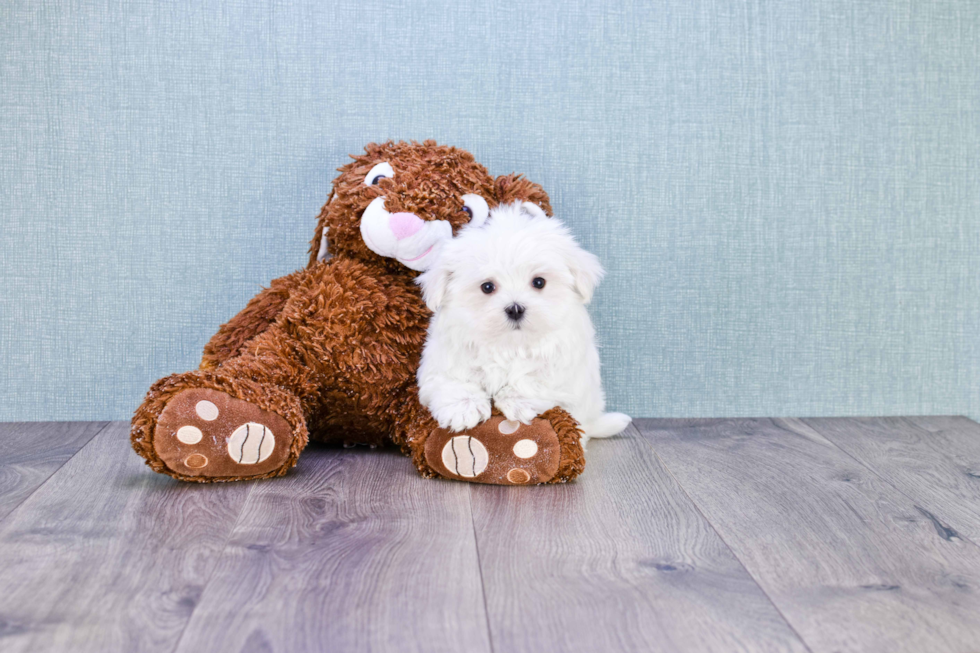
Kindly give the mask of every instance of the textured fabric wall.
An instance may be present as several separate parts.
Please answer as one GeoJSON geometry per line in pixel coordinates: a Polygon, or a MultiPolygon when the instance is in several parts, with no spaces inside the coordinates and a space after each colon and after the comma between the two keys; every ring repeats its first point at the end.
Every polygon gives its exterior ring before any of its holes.
{"type": "Polygon", "coordinates": [[[601,338],[611,407],[639,416],[674,416],[959,413],[980,416],[980,4],[976,0],[814,1],[513,2],[504,0],[427,3],[296,1],[205,3],[6,0],[0,6],[0,420],[128,418],[151,381],[195,366],[208,337],[268,281],[304,265],[306,246],[335,168],[370,140],[431,138],[468,148],[495,174],[523,171],[550,191],[556,211],[609,267],[592,312],[601,338]]]}

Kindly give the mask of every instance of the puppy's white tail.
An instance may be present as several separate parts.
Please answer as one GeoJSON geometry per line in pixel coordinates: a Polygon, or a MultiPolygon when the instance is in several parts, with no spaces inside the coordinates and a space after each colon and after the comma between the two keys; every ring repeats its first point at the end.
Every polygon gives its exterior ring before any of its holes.
{"type": "Polygon", "coordinates": [[[630,417],[622,413],[611,412],[602,414],[601,416],[583,428],[586,439],[595,438],[606,438],[620,433],[628,426],[631,421],[630,417]]]}

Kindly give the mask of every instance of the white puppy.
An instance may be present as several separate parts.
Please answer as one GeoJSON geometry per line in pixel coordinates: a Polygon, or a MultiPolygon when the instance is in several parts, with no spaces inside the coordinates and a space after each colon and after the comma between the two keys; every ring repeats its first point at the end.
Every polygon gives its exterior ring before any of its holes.
{"type": "Polygon", "coordinates": [[[584,430],[583,445],[590,438],[607,437],[621,432],[630,422],[628,415],[604,412],[605,398],[601,385],[600,364],[592,323],[585,307],[604,272],[596,256],[582,249],[559,219],[548,218],[538,206],[527,202],[498,206],[483,226],[464,228],[456,238],[446,242],[432,268],[418,277],[427,306],[434,312],[417,377],[421,400],[441,427],[456,431],[470,429],[491,416],[491,400],[507,419],[528,423],[537,415],[557,405],[568,411],[584,430]]]}

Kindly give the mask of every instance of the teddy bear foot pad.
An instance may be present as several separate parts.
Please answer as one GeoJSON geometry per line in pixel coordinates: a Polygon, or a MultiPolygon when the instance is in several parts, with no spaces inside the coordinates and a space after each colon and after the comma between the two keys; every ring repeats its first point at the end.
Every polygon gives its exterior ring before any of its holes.
{"type": "Polygon", "coordinates": [[[293,436],[291,427],[281,416],[213,389],[199,388],[181,391],[172,397],[158,418],[154,433],[154,447],[161,460],[174,472],[182,476],[213,479],[239,480],[265,475],[283,466],[288,459],[293,436]]]}
{"type": "Polygon", "coordinates": [[[439,428],[430,435],[425,444],[425,456],[428,463],[437,473],[447,478],[479,483],[505,485],[529,485],[547,482],[558,472],[560,453],[559,440],[549,420],[537,418],[527,425],[498,416],[494,416],[474,428],[458,433],[439,428]]]}

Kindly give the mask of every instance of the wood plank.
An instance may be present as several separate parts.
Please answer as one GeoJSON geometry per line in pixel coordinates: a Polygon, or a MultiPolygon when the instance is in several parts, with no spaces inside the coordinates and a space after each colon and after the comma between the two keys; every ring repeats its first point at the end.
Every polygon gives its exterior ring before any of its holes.
{"type": "Polygon", "coordinates": [[[945,533],[909,499],[800,420],[640,420],[639,425],[669,469],[811,649],[817,653],[837,651],[923,652],[976,651],[980,645],[980,547],[945,533]]]}
{"type": "Polygon", "coordinates": [[[0,514],[0,522],[102,429],[106,426],[107,422],[39,422],[35,423],[0,423],[0,514]]]}
{"type": "Polygon", "coordinates": [[[804,651],[805,647],[765,595],[668,473],[636,430],[632,428],[616,439],[590,443],[586,473],[574,484],[526,488],[473,486],[473,509],[494,649],[509,652],[569,651],[804,651]]]}
{"type": "Polygon", "coordinates": [[[311,448],[305,452],[299,472],[256,488],[248,501],[226,551],[180,643],[178,651],[400,651],[490,651],[488,633],[466,484],[419,478],[409,460],[397,452],[311,448]]]}
{"type": "Polygon", "coordinates": [[[948,524],[956,533],[980,544],[980,424],[963,417],[897,417],[893,418],[810,419],[804,421],[843,450],[877,472],[886,480],[915,501],[922,513],[934,515],[940,523],[948,524]]]}
{"type": "Polygon", "coordinates": [[[0,639],[4,651],[107,651],[172,650],[185,626],[237,518],[251,484],[203,485],[180,483],[150,471],[129,447],[129,424],[115,422],[99,433],[0,525],[0,639]]]}

